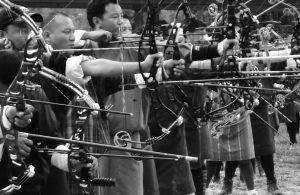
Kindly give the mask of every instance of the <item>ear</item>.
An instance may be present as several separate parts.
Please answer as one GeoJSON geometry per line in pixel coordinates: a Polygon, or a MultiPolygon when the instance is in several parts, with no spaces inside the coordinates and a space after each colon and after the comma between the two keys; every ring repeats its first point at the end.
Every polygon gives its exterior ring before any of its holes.
{"type": "Polygon", "coordinates": [[[95,28],[99,29],[102,25],[102,20],[98,17],[93,17],[92,20],[93,18],[93,22],[95,26],[95,28]]]}
{"type": "Polygon", "coordinates": [[[51,34],[48,30],[44,30],[42,34],[43,34],[44,40],[47,41],[45,42],[49,44],[50,42],[50,38],[51,34]]]}

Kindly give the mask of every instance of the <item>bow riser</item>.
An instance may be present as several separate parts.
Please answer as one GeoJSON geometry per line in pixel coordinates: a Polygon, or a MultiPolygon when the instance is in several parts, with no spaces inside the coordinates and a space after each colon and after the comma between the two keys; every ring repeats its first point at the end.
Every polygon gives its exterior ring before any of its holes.
{"type": "Polygon", "coordinates": [[[146,76],[143,72],[141,65],[142,58],[141,49],[143,42],[148,42],[149,48],[149,52],[150,54],[154,54],[158,52],[155,39],[155,19],[157,12],[157,7],[150,3],[150,0],[148,0],[148,7],[147,9],[148,13],[146,23],[140,38],[138,52],[138,56],[139,68],[142,76],[148,89],[153,90],[158,84],[157,80],[156,79],[156,75],[158,68],[156,65],[157,63],[157,59],[155,60],[154,61],[150,69],[149,76],[146,76]],[[149,37],[146,40],[145,37],[149,37]]]}

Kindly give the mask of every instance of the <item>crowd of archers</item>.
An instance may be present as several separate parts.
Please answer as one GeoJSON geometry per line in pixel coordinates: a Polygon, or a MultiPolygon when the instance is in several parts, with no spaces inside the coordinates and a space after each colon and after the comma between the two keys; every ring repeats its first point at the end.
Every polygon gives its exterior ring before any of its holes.
{"type": "Polygon", "coordinates": [[[140,34],[132,34],[131,22],[124,18],[120,3],[114,0],[91,0],[87,5],[86,12],[91,31],[75,30],[72,19],[63,12],[54,12],[46,16],[29,12],[27,8],[16,5],[7,0],[0,0],[0,67],[1,128],[0,135],[0,194],[37,195],[60,194],[137,195],[175,195],[204,194],[214,176],[216,181],[223,161],[225,176],[219,194],[231,194],[233,190],[233,177],[238,166],[247,188],[246,194],[256,195],[254,180],[255,162],[260,163],[266,177],[267,191],[271,194],[282,194],[276,182],[273,156],[275,149],[274,135],[278,134],[289,141],[291,145],[297,143],[296,136],[299,124],[298,79],[300,71],[298,66],[300,34],[300,15],[296,7],[283,1],[270,1],[271,7],[255,16],[247,6],[252,1],[226,0],[209,5],[209,12],[215,20],[208,26],[196,18],[185,0],[177,8],[174,20],[171,24],[158,26],[157,15],[163,8],[164,2],[148,0],[141,11],[147,11],[147,18],[140,34]],[[260,15],[279,5],[286,6],[284,19],[295,18],[289,22],[294,26],[289,39],[283,39],[274,27],[275,21],[269,21],[266,26],[259,23],[260,15]],[[286,123],[290,139],[278,133],[279,122],[286,123]]]}

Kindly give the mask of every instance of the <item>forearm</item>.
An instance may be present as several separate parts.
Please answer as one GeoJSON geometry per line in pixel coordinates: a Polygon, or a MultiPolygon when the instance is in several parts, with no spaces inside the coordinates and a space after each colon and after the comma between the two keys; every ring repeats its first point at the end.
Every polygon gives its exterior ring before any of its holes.
{"type": "MultiPolygon", "coordinates": [[[[254,56],[264,57],[271,56],[269,57],[276,56],[283,56],[290,55],[291,51],[290,49],[285,49],[287,50],[272,51],[268,52],[268,54],[265,52],[254,53],[254,56]]],[[[273,63],[286,61],[287,59],[284,58],[280,59],[273,59],[269,58],[271,59],[263,60],[263,63],[269,63],[267,62],[273,63]]]]}
{"type": "Polygon", "coordinates": [[[80,38],[80,40],[85,40],[90,39],[90,31],[84,31],[86,32],[81,31],[84,32],[80,35],[82,35],[80,38]]]}
{"type": "Polygon", "coordinates": [[[203,60],[201,61],[193,61],[189,67],[190,69],[194,69],[207,70],[212,70],[212,65],[211,60],[203,60]]]}
{"type": "MultiPolygon", "coordinates": [[[[140,72],[138,62],[122,62],[114,61],[103,59],[95,59],[97,60],[86,61],[81,63],[82,68],[85,76],[104,77],[112,77],[121,76],[123,72],[125,75],[138,73],[140,72]]],[[[146,71],[144,67],[142,72],[146,71]]]]}

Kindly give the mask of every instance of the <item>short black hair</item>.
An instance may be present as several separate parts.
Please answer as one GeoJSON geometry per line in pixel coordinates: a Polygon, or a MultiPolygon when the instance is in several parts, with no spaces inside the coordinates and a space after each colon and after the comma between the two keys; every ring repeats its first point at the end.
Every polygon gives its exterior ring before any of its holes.
{"type": "Polygon", "coordinates": [[[0,70],[1,68],[0,75],[0,82],[6,85],[10,85],[14,79],[18,72],[20,68],[22,61],[22,56],[19,52],[12,50],[0,50],[0,70]]]}
{"type": "Polygon", "coordinates": [[[67,14],[63,12],[55,11],[50,13],[49,14],[43,22],[42,25],[43,28],[47,28],[47,27],[55,18],[55,17],[59,16],[63,16],[69,18],[71,17],[67,14]]]}
{"type": "Polygon", "coordinates": [[[102,18],[105,13],[105,9],[107,5],[112,4],[117,4],[117,0],[90,0],[90,1],[87,6],[87,18],[90,26],[93,28],[95,27],[95,24],[93,22],[93,17],[97,17],[102,18]]]}

